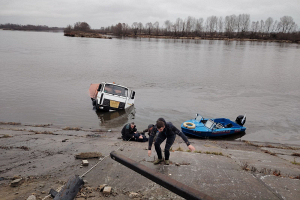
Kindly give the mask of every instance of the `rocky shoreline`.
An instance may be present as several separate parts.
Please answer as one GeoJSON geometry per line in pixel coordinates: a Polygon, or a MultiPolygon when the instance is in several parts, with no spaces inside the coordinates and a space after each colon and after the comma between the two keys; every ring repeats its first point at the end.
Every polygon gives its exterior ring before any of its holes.
{"type": "MultiPolygon", "coordinates": [[[[82,175],[98,162],[99,158],[86,158],[90,165],[82,166],[82,157],[75,156],[81,153],[93,152],[103,157],[117,149],[121,154],[146,166],[198,190],[216,199],[298,199],[300,195],[300,146],[243,141],[205,140],[190,138],[190,142],[195,146],[196,152],[190,152],[181,139],[177,137],[172,149],[170,160],[171,164],[167,166],[163,165],[153,165],[155,150],[151,157],[147,156],[147,143],[126,142],[119,139],[120,135],[120,130],[83,129],[82,127],[62,127],[51,124],[25,124],[10,122],[0,122],[0,192],[5,199],[28,199],[29,197],[39,199],[51,199],[48,195],[50,189],[61,188],[72,175],[82,175]]],[[[100,164],[84,176],[85,184],[76,199],[182,199],[182,198],[139,174],[113,160],[108,156],[100,164]],[[104,184],[112,188],[109,193],[103,193],[104,184]]]]}

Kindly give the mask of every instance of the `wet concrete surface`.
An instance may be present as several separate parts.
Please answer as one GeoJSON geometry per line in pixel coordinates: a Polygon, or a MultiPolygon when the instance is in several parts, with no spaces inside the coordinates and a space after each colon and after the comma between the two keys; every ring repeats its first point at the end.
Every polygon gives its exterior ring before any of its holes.
{"type": "Polygon", "coordinates": [[[189,139],[197,152],[187,152],[188,148],[178,136],[172,148],[170,159],[171,165],[153,165],[153,160],[157,157],[153,146],[152,155],[148,157],[146,149],[149,143],[126,142],[119,139],[121,130],[101,130],[83,129],[75,127],[60,127],[53,125],[25,125],[17,124],[13,125],[2,123],[0,127],[0,193],[3,199],[25,199],[34,193],[39,200],[47,196],[51,188],[56,189],[60,187],[73,175],[82,175],[98,162],[96,167],[83,177],[87,182],[77,199],[130,199],[130,193],[134,192],[140,195],[135,199],[182,199],[182,198],[139,174],[113,160],[109,156],[99,163],[99,159],[88,159],[90,166],[81,166],[82,160],[76,159],[75,155],[85,152],[99,152],[105,157],[112,151],[119,149],[118,152],[125,156],[191,187],[216,199],[298,199],[300,195],[300,157],[291,155],[300,152],[300,146],[241,141],[207,140],[191,138],[189,139]],[[112,187],[113,191],[111,195],[105,197],[97,188],[102,184],[106,184],[112,187]],[[23,178],[22,183],[15,188],[8,185],[16,178],[23,178]]]}

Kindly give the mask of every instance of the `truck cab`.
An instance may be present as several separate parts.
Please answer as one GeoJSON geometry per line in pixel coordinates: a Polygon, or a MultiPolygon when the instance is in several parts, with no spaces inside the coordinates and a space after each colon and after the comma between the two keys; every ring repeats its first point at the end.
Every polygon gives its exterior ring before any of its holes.
{"type": "Polygon", "coordinates": [[[135,93],[136,92],[124,86],[113,83],[109,83],[103,82],[104,83],[92,84],[90,86],[90,96],[93,102],[93,104],[96,108],[98,110],[108,111],[111,110],[122,110],[134,105],[135,93]]]}

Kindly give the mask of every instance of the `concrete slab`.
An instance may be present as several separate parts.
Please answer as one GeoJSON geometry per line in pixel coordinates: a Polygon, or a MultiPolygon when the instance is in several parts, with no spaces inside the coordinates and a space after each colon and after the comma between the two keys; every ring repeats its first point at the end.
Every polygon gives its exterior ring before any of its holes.
{"type": "Polygon", "coordinates": [[[46,195],[41,192],[59,188],[68,180],[70,176],[83,174],[92,167],[98,165],[83,178],[88,181],[87,186],[95,190],[101,185],[106,184],[112,187],[112,191],[109,197],[104,197],[100,191],[88,194],[82,194],[81,198],[90,199],[130,199],[129,194],[134,193],[139,194],[141,199],[182,199],[182,198],[126,167],[107,157],[101,162],[97,159],[88,159],[89,167],[81,168],[81,159],[75,159],[76,154],[94,151],[100,152],[104,156],[108,156],[111,151],[117,150],[122,154],[146,166],[198,190],[216,199],[298,199],[299,195],[300,182],[299,178],[300,172],[300,166],[294,164],[281,156],[288,156],[300,147],[295,146],[282,150],[280,143],[276,146],[280,149],[266,146],[270,144],[256,142],[254,145],[241,141],[224,141],[189,139],[199,153],[185,152],[189,150],[178,136],[171,150],[170,165],[153,165],[153,160],[157,157],[154,148],[150,158],[147,154],[147,143],[126,142],[116,138],[120,136],[119,131],[104,131],[100,132],[89,130],[64,130],[64,127],[49,126],[45,127],[15,126],[0,126],[0,135],[8,134],[14,137],[0,138],[0,192],[8,199],[25,199],[35,192],[38,198],[42,198],[46,195]],[[16,174],[24,179],[24,183],[15,188],[8,186],[12,179],[16,174]],[[52,130],[56,134],[34,134],[28,131],[28,127],[43,132],[52,130]],[[275,169],[280,170],[282,176],[275,176],[271,174],[275,169]],[[241,168],[246,161],[250,167],[248,172],[241,168]],[[274,152],[275,156],[265,153],[265,149],[274,152]],[[258,168],[255,173],[251,172],[251,166],[258,168]],[[264,170],[272,175],[260,173],[264,170]],[[174,151],[180,147],[184,151],[174,151]],[[299,179],[291,179],[297,177],[299,179]]]}

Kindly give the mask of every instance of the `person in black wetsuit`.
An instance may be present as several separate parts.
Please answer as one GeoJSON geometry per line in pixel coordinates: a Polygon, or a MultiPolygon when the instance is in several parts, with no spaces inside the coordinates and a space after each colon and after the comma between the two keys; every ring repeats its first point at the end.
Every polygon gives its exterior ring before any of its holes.
{"type": "Polygon", "coordinates": [[[175,140],[176,136],[176,134],[180,136],[185,142],[190,150],[194,152],[195,149],[189,142],[186,136],[180,131],[170,122],[166,122],[163,118],[159,118],[156,123],[156,126],[155,126],[150,134],[149,138],[148,155],[149,156],[151,156],[151,149],[153,141],[153,139],[155,136],[157,132],[159,132],[154,145],[155,145],[155,149],[157,153],[158,158],[154,163],[154,164],[158,164],[162,162],[163,161],[162,154],[160,146],[162,142],[166,139],[167,139],[165,147],[165,164],[169,166],[169,159],[170,153],[169,151],[175,140]]]}
{"type": "Polygon", "coordinates": [[[126,141],[130,140],[133,141],[144,142],[148,141],[148,137],[147,139],[146,136],[141,135],[143,134],[138,133],[135,125],[134,122],[132,122],[127,124],[126,124],[123,128],[121,132],[122,136],[122,139],[126,141]]]}
{"type": "Polygon", "coordinates": [[[149,124],[147,129],[144,129],[142,133],[144,136],[147,131],[149,136],[150,136],[150,134],[152,131],[154,127],[154,125],[153,124],[149,124]]]}

